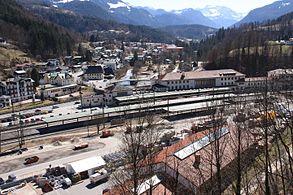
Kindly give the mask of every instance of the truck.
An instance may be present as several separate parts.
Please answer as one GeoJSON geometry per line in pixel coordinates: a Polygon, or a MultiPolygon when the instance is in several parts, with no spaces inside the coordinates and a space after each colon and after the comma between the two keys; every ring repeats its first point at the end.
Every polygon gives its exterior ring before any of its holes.
{"type": "Polygon", "coordinates": [[[103,180],[107,179],[109,176],[109,174],[106,169],[102,168],[104,169],[101,169],[94,174],[90,176],[90,182],[93,184],[95,184],[100,181],[103,180]]]}

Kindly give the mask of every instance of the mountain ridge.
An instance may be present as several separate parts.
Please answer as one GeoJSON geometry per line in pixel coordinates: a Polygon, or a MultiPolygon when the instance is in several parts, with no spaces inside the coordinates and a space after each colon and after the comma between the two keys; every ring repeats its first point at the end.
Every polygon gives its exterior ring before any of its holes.
{"type": "Polygon", "coordinates": [[[279,17],[288,13],[293,12],[293,0],[278,0],[280,1],[276,1],[271,4],[261,7],[255,9],[250,11],[247,16],[237,23],[234,25],[238,26],[245,23],[256,22],[263,22],[267,20],[270,20],[275,19],[279,17]]]}

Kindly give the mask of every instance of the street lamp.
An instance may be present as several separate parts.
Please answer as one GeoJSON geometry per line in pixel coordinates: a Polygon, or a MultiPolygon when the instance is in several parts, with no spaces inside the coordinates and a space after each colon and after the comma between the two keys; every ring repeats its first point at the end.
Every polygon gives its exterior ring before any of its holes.
{"type": "Polygon", "coordinates": [[[79,94],[80,96],[81,108],[83,112],[83,103],[82,96],[83,92],[82,94],[81,89],[80,87],[79,94]]]}
{"type": "Polygon", "coordinates": [[[90,99],[90,106],[89,104],[90,108],[90,112],[92,115],[92,100],[93,96],[91,96],[90,99]]]}
{"type": "Polygon", "coordinates": [[[105,103],[105,94],[103,94],[103,104],[102,108],[103,122],[103,128],[105,128],[105,119],[104,115],[105,103]]]}

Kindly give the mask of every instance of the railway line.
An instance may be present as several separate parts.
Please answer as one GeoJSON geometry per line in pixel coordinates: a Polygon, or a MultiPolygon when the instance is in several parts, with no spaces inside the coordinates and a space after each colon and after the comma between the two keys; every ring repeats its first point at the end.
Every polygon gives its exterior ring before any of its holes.
{"type": "Polygon", "coordinates": [[[175,99],[169,100],[169,99],[160,101],[120,106],[101,109],[93,111],[87,111],[70,115],[52,117],[48,117],[40,122],[26,126],[19,125],[18,127],[6,129],[2,129],[1,134],[1,146],[18,143],[22,140],[21,139],[25,141],[38,139],[54,135],[58,135],[67,132],[73,132],[82,128],[90,126],[94,126],[98,129],[106,124],[118,123],[126,119],[131,119],[136,118],[139,116],[144,116],[148,114],[158,114],[162,117],[172,116],[173,119],[180,115],[187,114],[204,114],[208,115],[210,110],[216,109],[218,107],[231,104],[231,102],[240,101],[243,99],[247,99],[250,101],[255,101],[257,94],[244,94],[240,96],[232,93],[228,94],[222,94],[203,96],[175,99]]]}

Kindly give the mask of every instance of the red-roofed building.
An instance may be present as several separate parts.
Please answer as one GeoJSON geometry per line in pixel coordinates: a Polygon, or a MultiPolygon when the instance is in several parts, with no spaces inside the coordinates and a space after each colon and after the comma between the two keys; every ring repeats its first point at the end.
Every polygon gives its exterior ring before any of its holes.
{"type": "MultiPolygon", "coordinates": [[[[220,173],[222,177],[222,186],[224,190],[236,177],[235,170],[237,166],[235,166],[237,154],[237,134],[238,136],[235,126],[228,126],[230,127],[221,128],[217,130],[208,130],[194,134],[162,150],[151,157],[152,161],[151,163],[148,161],[141,172],[145,174],[150,174],[150,172],[165,178],[166,181],[171,181],[175,187],[179,185],[187,190],[185,194],[208,194],[213,191],[217,195],[217,181],[216,177],[217,173],[217,161],[221,171],[220,173]]],[[[247,166],[259,151],[255,141],[250,133],[247,131],[242,132],[242,137],[240,141],[241,147],[241,167],[247,166]]],[[[117,192],[117,185],[111,192],[110,194],[122,194],[117,192]]]]}

